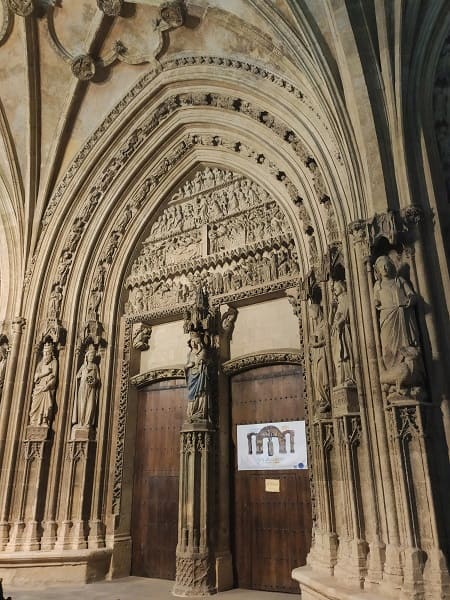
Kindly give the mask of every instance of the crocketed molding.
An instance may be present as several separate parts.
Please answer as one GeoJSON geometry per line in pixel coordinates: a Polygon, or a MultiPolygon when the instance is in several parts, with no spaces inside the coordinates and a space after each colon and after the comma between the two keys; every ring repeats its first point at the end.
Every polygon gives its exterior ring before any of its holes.
{"type": "Polygon", "coordinates": [[[277,364],[301,364],[302,360],[300,351],[296,349],[281,349],[279,350],[267,350],[249,354],[233,359],[223,363],[222,368],[223,372],[227,375],[233,375],[253,368],[277,364]]]}
{"type": "Polygon", "coordinates": [[[158,381],[174,379],[184,379],[185,375],[184,366],[176,366],[174,367],[166,367],[155,369],[149,371],[135,376],[130,379],[130,383],[136,387],[141,388],[145,386],[158,381]]]}

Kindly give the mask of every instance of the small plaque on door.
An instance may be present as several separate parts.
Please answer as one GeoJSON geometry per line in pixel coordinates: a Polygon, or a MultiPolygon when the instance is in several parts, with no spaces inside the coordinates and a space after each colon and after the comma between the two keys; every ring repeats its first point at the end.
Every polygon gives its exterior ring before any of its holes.
{"type": "Polygon", "coordinates": [[[279,493],[280,491],[280,480],[278,479],[265,479],[265,490],[266,492],[270,492],[279,493]]]}

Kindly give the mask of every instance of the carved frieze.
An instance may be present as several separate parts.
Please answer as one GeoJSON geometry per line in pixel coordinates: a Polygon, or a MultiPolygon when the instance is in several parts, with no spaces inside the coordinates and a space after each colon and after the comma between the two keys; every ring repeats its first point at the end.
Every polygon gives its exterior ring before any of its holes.
{"type": "Polygon", "coordinates": [[[185,379],[185,372],[184,367],[180,366],[181,367],[172,367],[155,369],[135,376],[130,379],[130,383],[138,388],[160,381],[174,379],[185,379]]]}
{"type": "Polygon", "coordinates": [[[275,364],[301,364],[301,355],[300,351],[287,349],[278,351],[262,352],[244,356],[224,362],[221,368],[225,374],[230,376],[256,367],[275,364]]]}

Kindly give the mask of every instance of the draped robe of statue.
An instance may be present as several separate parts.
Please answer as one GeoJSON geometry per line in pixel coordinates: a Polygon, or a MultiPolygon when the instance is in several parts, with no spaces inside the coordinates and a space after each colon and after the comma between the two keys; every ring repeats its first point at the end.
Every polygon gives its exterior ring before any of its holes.
{"type": "Polygon", "coordinates": [[[326,354],[326,330],[327,324],[322,313],[322,307],[317,304],[312,304],[310,309],[312,313],[312,332],[310,341],[312,364],[312,375],[316,398],[318,412],[326,412],[330,407],[329,384],[329,379],[326,354]]]}
{"type": "Polygon", "coordinates": [[[93,425],[95,420],[100,382],[99,366],[95,363],[95,352],[88,351],[82,365],[77,374],[78,386],[77,394],[73,409],[72,418],[72,424],[79,427],[88,427],[93,425]]]}
{"type": "Polygon", "coordinates": [[[344,283],[340,281],[336,281],[333,287],[336,298],[336,306],[331,328],[331,337],[333,361],[335,366],[337,385],[354,385],[354,364],[352,348],[352,343],[350,327],[349,304],[348,294],[344,283]]]}
{"type": "Polygon", "coordinates": [[[188,399],[187,416],[189,420],[200,420],[209,418],[210,372],[210,360],[208,351],[200,335],[192,334],[189,341],[190,349],[185,367],[186,378],[188,393],[188,399]]]}
{"type": "Polygon", "coordinates": [[[375,305],[379,313],[380,335],[382,358],[385,369],[389,371],[400,364],[404,359],[407,348],[419,348],[419,335],[414,306],[416,296],[410,284],[396,273],[395,266],[389,257],[381,255],[374,265],[380,279],[374,283],[374,297],[375,305]]]}
{"type": "Polygon", "coordinates": [[[53,350],[51,346],[45,345],[43,352],[43,356],[37,365],[34,377],[34,383],[31,406],[29,416],[29,424],[35,426],[50,425],[55,393],[57,383],[58,365],[57,359],[53,356],[53,350]]]}

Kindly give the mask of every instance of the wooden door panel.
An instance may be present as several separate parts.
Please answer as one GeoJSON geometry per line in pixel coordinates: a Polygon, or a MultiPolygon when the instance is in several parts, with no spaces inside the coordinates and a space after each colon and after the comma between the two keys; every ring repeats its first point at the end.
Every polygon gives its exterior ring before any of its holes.
{"type": "Polygon", "coordinates": [[[186,394],[184,380],[172,380],[152,384],[138,393],[138,408],[132,517],[132,538],[133,542],[132,561],[132,575],[168,579],[175,579],[175,555],[177,542],[179,463],[179,434],[185,414],[186,394]]]}
{"type": "Polygon", "coordinates": [[[306,557],[311,541],[312,518],[308,471],[299,470],[237,471],[236,438],[236,426],[243,424],[304,420],[303,381],[300,368],[295,365],[256,368],[236,376],[232,380],[232,437],[235,456],[234,497],[234,557],[236,582],[239,587],[245,588],[298,593],[298,586],[291,578],[291,569],[306,563],[306,557]],[[265,479],[280,479],[280,493],[265,492],[265,479]]]}

